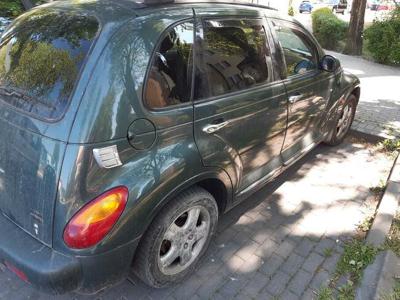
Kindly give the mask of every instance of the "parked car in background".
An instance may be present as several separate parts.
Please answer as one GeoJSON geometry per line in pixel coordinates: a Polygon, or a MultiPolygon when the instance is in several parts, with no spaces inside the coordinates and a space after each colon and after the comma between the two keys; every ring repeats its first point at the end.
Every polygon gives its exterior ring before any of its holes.
{"type": "Polygon", "coordinates": [[[328,0],[326,3],[327,7],[331,8],[333,12],[337,13],[341,13],[344,14],[347,9],[348,5],[347,0],[328,0]]]}
{"type": "Polygon", "coordinates": [[[301,13],[306,12],[311,13],[313,9],[313,6],[311,2],[306,0],[304,1],[302,1],[299,7],[299,12],[301,13]]]}
{"type": "Polygon", "coordinates": [[[10,23],[11,23],[11,19],[6,18],[2,17],[0,17],[0,37],[1,35],[5,30],[10,23]]]}
{"type": "Polygon", "coordinates": [[[395,6],[400,4],[400,1],[389,1],[373,0],[368,2],[367,3],[367,8],[368,8],[373,11],[383,11],[392,10],[396,8],[397,7],[395,6]]]}
{"type": "Polygon", "coordinates": [[[23,280],[44,291],[55,293],[74,291],[92,293],[122,280],[132,271],[147,284],[154,287],[164,287],[188,278],[205,252],[216,229],[219,217],[246,199],[322,142],[335,146],[343,141],[353,121],[360,94],[359,79],[343,70],[338,60],[324,52],[314,37],[298,22],[267,7],[249,4],[194,3],[167,1],[98,0],[89,1],[55,1],[27,12],[10,25],[0,43],[0,198],[0,262],[23,280]]]}

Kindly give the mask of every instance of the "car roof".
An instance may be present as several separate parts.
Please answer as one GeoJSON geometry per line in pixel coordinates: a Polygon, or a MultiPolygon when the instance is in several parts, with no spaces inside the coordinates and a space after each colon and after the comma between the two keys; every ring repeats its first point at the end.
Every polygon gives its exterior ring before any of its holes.
{"type": "Polygon", "coordinates": [[[64,1],[54,1],[34,9],[40,9],[46,7],[80,13],[84,12],[97,17],[102,25],[109,22],[119,23],[135,17],[157,12],[164,13],[169,9],[196,8],[222,8],[239,10],[249,10],[258,11],[262,9],[268,17],[284,19],[293,21],[293,18],[285,16],[280,14],[273,8],[265,6],[243,2],[238,2],[232,3],[215,0],[213,1],[201,0],[135,0],[68,0],[64,1]]]}
{"type": "Polygon", "coordinates": [[[73,13],[86,14],[94,16],[103,24],[137,16],[135,10],[143,6],[143,5],[134,1],[118,0],[68,0],[64,1],[53,1],[47,4],[42,5],[35,7],[32,11],[36,10],[45,9],[52,9],[66,11],[73,13]]]}

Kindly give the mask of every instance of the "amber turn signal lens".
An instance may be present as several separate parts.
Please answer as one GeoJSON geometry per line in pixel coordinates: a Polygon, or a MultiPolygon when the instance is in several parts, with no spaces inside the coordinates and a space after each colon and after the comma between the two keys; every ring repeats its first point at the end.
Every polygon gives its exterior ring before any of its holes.
{"type": "Polygon", "coordinates": [[[100,242],[111,230],[120,217],[125,208],[128,197],[128,190],[126,187],[120,186],[106,192],[90,202],[81,209],[68,223],[64,231],[64,240],[67,246],[71,248],[80,249],[88,248],[100,242]]]}

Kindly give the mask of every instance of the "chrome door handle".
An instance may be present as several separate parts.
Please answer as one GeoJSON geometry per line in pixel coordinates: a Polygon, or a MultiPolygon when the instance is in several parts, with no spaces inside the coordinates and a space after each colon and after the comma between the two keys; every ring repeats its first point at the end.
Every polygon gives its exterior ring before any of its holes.
{"type": "Polygon", "coordinates": [[[297,102],[303,98],[303,95],[301,94],[295,94],[297,95],[290,96],[289,99],[289,103],[292,104],[296,103],[297,102]]]}
{"type": "Polygon", "coordinates": [[[229,122],[227,121],[217,124],[215,124],[207,125],[207,126],[203,128],[203,132],[210,134],[214,133],[218,131],[228,125],[229,122]]]}

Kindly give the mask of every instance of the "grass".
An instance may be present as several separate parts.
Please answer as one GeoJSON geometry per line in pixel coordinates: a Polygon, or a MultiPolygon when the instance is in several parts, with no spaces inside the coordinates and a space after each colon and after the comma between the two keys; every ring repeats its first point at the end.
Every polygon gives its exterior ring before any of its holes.
{"type": "Polygon", "coordinates": [[[333,253],[333,248],[327,248],[325,249],[324,249],[323,253],[325,257],[331,257],[333,253]]]}
{"type": "Polygon", "coordinates": [[[384,247],[391,250],[398,256],[400,256],[400,213],[397,213],[397,214],[394,219],[388,236],[386,239],[384,247]]]}
{"type": "Polygon", "coordinates": [[[373,187],[370,187],[369,190],[376,196],[380,196],[385,191],[386,187],[386,181],[381,179],[378,185],[373,187]]]}
{"type": "Polygon", "coordinates": [[[399,300],[400,298],[400,280],[398,279],[395,284],[393,291],[389,294],[388,295],[384,295],[380,298],[383,300],[399,300]]]}
{"type": "Polygon", "coordinates": [[[318,300],[333,300],[333,294],[332,290],[328,287],[324,287],[322,288],[321,288],[317,295],[318,296],[318,300]]]}
{"type": "Polygon", "coordinates": [[[383,151],[391,153],[400,151],[400,139],[385,139],[383,142],[379,143],[379,146],[383,151]]]}
{"type": "Polygon", "coordinates": [[[330,300],[334,299],[345,300],[351,300],[355,298],[355,289],[362,279],[364,269],[373,262],[378,251],[379,250],[365,243],[366,242],[356,239],[350,241],[345,243],[344,251],[337,264],[335,274],[328,287],[322,287],[317,294],[319,300],[330,300]],[[338,280],[343,277],[348,278],[347,283],[341,286],[337,286],[338,280]],[[334,290],[335,286],[338,290],[337,297],[334,297],[334,290]]]}
{"type": "Polygon", "coordinates": [[[377,251],[378,250],[369,245],[365,244],[365,242],[354,239],[350,242],[346,243],[343,255],[341,257],[337,265],[336,272],[339,276],[348,274],[353,283],[357,283],[361,280],[363,271],[375,258],[377,251]]]}
{"type": "Polygon", "coordinates": [[[355,291],[353,282],[349,281],[347,284],[339,288],[339,292],[338,297],[339,300],[353,300],[355,297],[355,291]]]}
{"type": "Polygon", "coordinates": [[[375,216],[373,215],[367,217],[358,225],[358,229],[363,232],[365,233],[369,231],[371,227],[375,216]]]}

